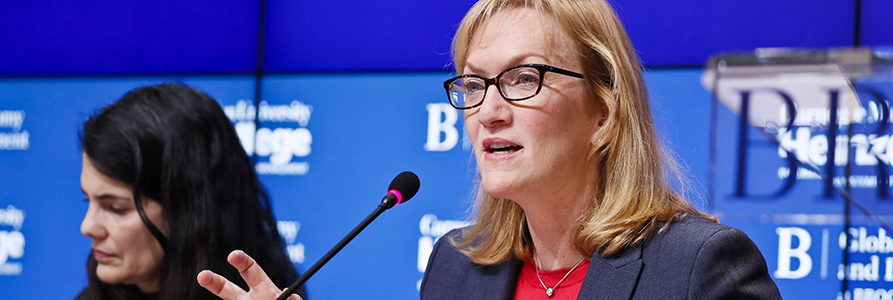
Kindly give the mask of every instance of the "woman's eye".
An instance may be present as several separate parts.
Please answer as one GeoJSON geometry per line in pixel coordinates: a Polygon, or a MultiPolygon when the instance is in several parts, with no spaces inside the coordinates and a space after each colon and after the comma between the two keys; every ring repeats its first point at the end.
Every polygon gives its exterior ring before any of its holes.
{"type": "Polygon", "coordinates": [[[476,93],[481,91],[484,89],[483,84],[482,84],[478,82],[469,82],[466,84],[467,92],[467,93],[471,94],[472,93],[476,93]]]}
{"type": "Polygon", "coordinates": [[[116,214],[122,215],[128,212],[129,208],[125,206],[117,205],[109,205],[105,208],[109,211],[116,214]]]}
{"type": "Polygon", "coordinates": [[[521,74],[517,77],[516,82],[516,84],[528,85],[533,84],[538,84],[539,80],[538,76],[534,74],[521,74]]]}

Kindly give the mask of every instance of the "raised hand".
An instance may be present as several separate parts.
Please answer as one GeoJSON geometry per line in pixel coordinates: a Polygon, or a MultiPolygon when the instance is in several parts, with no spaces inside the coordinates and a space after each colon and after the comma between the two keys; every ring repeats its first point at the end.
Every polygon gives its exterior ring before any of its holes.
{"type": "MultiPolygon", "coordinates": [[[[225,300],[271,300],[275,298],[284,291],[279,289],[269,278],[260,266],[256,263],[254,259],[240,250],[235,250],[228,255],[227,260],[230,264],[238,270],[241,276],[248,285],[249,291],[244,291],[237,285],[220,275],[208,270],[201,271],[197,276],[197,280],[200,285],[217,296],[225,300]]],[[[287,300],[299,300],[301,299],[297,294],[292,294],[287,300]]]]}

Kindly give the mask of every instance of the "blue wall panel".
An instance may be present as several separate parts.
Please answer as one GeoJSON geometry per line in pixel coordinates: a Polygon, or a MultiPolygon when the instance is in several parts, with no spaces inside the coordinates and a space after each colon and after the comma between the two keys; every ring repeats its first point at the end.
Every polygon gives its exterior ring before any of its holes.
{"type": "Polygon", "coordinates": [[[765,0],[747,1],[741,0],[727,1],[688,0],[684,1],[612,1],[628,33],[644,64],[650,66],[698,66],[704,64],[710,55],[721,52],[749,50],[760,47],[786,47],[805,48],[848,47],[853,45],[855,10],[855,0],[817,2],[806,0],[781,1],[765,0]]]}
{"type": "Polygon", "coordinates": [[[453,35],[463,15],[475,1],[422,1],[401,0],[381,2],[358,1],[354,2],[334,1],[301,2],[295,1],[270,1],[267,42],[265,56],[265,69],[269,71],[329,71],[362,70],[433,70],[450,69],[450,47],[453,35]]]}
{"type": "Polygon", "coordinates": [[[881,0],[862,0],[862,7],[860,39],[860,44],[864,46],[889,46],[893,45],[893,2],[881,0]]]}
{"type": "Polygon", "coordinates": [[[258,1],[171,1],[69,1],[50,0],[46,1],[4,1],[0,2],[0,75],[97,74],[217,73],[254,72],[255,66],[258,8],[258,1]]]}
{"type": "MultiPolygon", "coordinates": [[[[0,75],[186,73],[214,73],[251,72],[255,71],[259,1],[194,2],[158,1],[148,3],[133,1],[102,3],[55,1],[21,2],[0,3],[0,46],[5,52],[0,58],[0,75]]],[[[313,2],[269,1],[266,13],[264,69],[273,72],[415,70],[449,70],[451,40],[460,19],[474,1],[424,2],[402,0],[386,2],[313,2]]],[[[715,52],[746,50],[758,47],[847,47],[854,43],[855,0],[815,3],[811,1],[723,1],[690,0],[681,2],[614,1],[615,6],[645,64],[654,67],[701,65],[715,52]]],[[[865,44],[891,43],[884,17],[890,6],[876,1],[865,1],[862,27],[865,44]]]]}

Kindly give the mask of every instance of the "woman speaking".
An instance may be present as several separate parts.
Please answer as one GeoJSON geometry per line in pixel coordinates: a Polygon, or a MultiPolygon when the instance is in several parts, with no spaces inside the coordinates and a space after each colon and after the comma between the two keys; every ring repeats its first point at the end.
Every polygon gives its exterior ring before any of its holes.
{"type": "Polygon", "coordinates": [[[454,39],[453,57],[458,76],[443,83],[451,104],[464,112],[465,126],[472,144],[480,176],[475,225],[449,233],[434,246],[421,288],[421,299],[776,299],[781,298],[759,250],[742,231],[716,223],[714,218],[695,209],[682,193],[685,181],[673,156],[663,148],[656,133],[640,64],[622,25],[605,0],[483,0],[474,5],[462,21],[454,39]]]}

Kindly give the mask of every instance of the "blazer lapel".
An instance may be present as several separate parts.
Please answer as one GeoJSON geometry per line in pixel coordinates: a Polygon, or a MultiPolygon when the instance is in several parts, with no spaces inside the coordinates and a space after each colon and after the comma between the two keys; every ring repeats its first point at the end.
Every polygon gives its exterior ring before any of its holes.
{"type": "Polygon", "coordinates": [[[515,259],[511,259],[506,262],[495,266],[483,267],[492,269],[482,272],[477,272],[479,277],[469,281],[471,283],[475,285],[476,295],[471,299],[504,299],[508,300],[513,299],[521,269],[523,262],[515,259]]]}
{"type": "Polygon", "coordinates": [[[642,251],[641,246],[635,246],[612,258],[603,258],[598,253],[594,254],[591,261],[579,294],[578,299],[630,299],[634,291],[643,266],[642,259],[642,251]]]}

